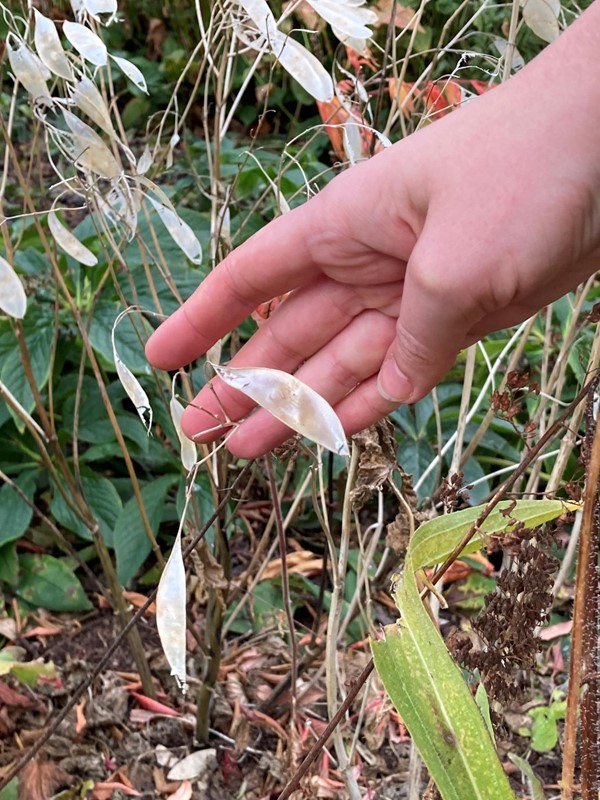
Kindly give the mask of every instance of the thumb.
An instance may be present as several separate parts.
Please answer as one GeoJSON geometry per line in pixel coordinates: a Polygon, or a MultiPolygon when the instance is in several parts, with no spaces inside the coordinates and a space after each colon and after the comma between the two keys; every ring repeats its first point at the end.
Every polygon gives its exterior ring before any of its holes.
{"type": "Polygon", "coordinates": [[[482,315],[474,306],[473,299],[468,286],[451,284],[446,276],[451,273],[444,264],[418,261],[413,253],[406,274],[395,339],[385,357],[379,373],[377,385],[379,393],[385,400],[398,404],[417,401],[428,393],[439,382],[452,366],[459,351],[474,341],[468,332],[482,315]]]}

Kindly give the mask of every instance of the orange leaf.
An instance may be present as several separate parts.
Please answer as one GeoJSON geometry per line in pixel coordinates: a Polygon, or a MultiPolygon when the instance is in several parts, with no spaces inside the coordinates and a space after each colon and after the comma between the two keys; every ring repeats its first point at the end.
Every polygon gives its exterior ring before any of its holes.
{"type": "Polygon", "coordinates": [[[84,711],[87,700],[84,697],[76,706],[76,734],[79,736],[83,731],[87,725],[87,720],[84,711]]]}
{"type": "Polygon", "coordinates": [[[251,316],[259,326],[264,323],[278,306],[286,300],[290,293],[288,292],[263,303],[262,303],[253,311],[251,316]]]}
{"type": "Polygon", "coordinates": [[[153,713],[171,716],[181,716],[180,712],[158,701],[134,691],[129,694],[136,699],[140,707],[153,713]]]}

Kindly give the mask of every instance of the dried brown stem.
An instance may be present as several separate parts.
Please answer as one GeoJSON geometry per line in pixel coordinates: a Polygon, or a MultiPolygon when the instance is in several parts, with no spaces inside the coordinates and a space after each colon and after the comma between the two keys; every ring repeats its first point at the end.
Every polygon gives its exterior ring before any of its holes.
{"type": "Polygon", "coordinates": [[[597,729],[598,716],[597,699],[597,675],[598,621],[598,493],[600,486],[600,425],[593,421],[594,429],[588,464],[582,524],[579,543],[579,551],[576,577],[568,693],[563,754],[562,784],[563,800],[573,800],[575,787],[575,770],[578,726],[581,730],[581,795],[584,800],[598,800],[599,772],[597,729]],[[580,727],[577,717],[581,708],[580,727]]]}
{"type": "Polygon", "coordinates": [[[292,604],[287,563],[287,549],[283,518],[278,490],[274,473],[272,456],[270,453],[265,456],[265,460],[273,506],[281,560],[281,574],[283,598],[289,633],[291,659],[290,670],[290,706],[292,735],[295,727],[297,698],[296,691],[298,672],[298,648],[296,639],[292,604]]]}

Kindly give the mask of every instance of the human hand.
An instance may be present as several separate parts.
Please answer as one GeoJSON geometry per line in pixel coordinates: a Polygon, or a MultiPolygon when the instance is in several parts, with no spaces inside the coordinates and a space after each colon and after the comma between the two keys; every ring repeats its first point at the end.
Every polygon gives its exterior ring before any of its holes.
{"type": "MultiPolygon", "coordinates": [[[[172,369],[193,361],[248,316],[258,304],[290,290],[295,290],[234,357],[230,366],[269,366],[294,373],[324,396],[334,407],[349,435],[369,425],[402,403],[420,400],[443,376],[462,349],[492,331],[518,323],[574,287],[598,268],[600,259],[600,152],[597,148],[600,93],[591,76],[586,87],[582,69],[589,73],[590,53],[596,51],[600,29],[600,7],[597,2],[587,13],[587,35],[583,19],[511,81],[334,179],[317,197],[265,227],[221,262],[183,306],[148,340],[147,357],[157,367],[172,369]]],[[[220,403],[232,421],[243,419],[254,403],[216,378],[201,391],[182,418],[185,433],[199,441],[211,441],[228,429],[215,430],[216,419],[223,419],[220,403]]],[[[290,430],[259,409],[229,438],[228,447],[239,456],[254,457],[289,437],[290,430]]]]}

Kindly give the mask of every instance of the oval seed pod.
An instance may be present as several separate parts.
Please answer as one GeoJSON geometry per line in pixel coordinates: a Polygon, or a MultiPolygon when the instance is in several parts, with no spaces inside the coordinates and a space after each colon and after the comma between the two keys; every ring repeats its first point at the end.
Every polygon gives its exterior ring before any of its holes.
{"type": "Polygon", "coordinates": [[[11,31],[5,41],[9,62],[15,78],[22,84],[34,100],[41,98],[51,101],[51,97],[46,82],[50,76],[50,72],[40,59],[31,51],[23,41],[18,39],[11,31]],[[13,45],[13,40],[16,40],[16,45],[13,45]]]}
{"type": "Polygon", "coordinates": [[[75,49],[83,58],[96,66],[104,66],[107,64],[108,56],[106,45],[95,33],[85,26],[79,23],[68,21],[63,22],[63,31],[65,36],[75,49]]]}
{"type": "Polygon", "coordinates": [[[202,262],[202,249],[199,241],[190,226],[182,220],[176,212],[170,208],[152,199],[149,195],[145,195],[160,217],[167,230],[175,242],[193,263],[198,264],[202,262]]]}
{"type": "Polygon", "coordinates": [[[337,37],[342,41],[349,38],[360,40],[370,39],[372,32],[366,25],[377,23],[378,16],[372,10],[362,7],[355,3],[338,0],[307,0],[313,9],[327,22],[331,25],[337,37]]]}
{"type": "Polygon", "coordinates": [[[181,527],[177,535],[172,551],[159,582],[156,601],[156,622],[159,635],[164,652],[171,669],[171,673],[184,693],[187,691],[185,658],[186,654],[186,579],[181,547],[181,527]]]}
{"type": "Polygon", "coordinates": [[[84,245],[77,239],[75,235],[60,222],[54,210],[52,208],[48,214],[48,225],[51,233],[58,246],[77,261],[87,266],[95,266],[98,262],[96,256],[84,245]]]}
{"type": "Polygon", "coordinates": [[[35,30],[34,39],[37,52],[41,60],[50,71],[59,77],[69,80],[73,80],[73,73],[67,57],[64,51],[54,22],[34,8],[35,22],[35,30]]]}
{"type": "Polygon", "coordinates": [[[8,261],[0,256],[0,311],[16,319],[21,319],[25,316],[27,305],[27,297],[20,279],[8,261]]]}
{"type": "Polygon", "coordinates": [[[319,60],[302,45],[295,40],[278,31],[274,31],[269,34],[267,42],[272,52],[287,72],[314,98],[322,102],[330,102],[334,95],[334,88],[331,76],[319,60]]]}
{"type": "Polygon", "coordinates": [[[85,9],[96,21],[100,21],[99,16],[101,14],[105,14],[110,15],[108,22],[117,14],[117,0],[82,0],[82,4],[85,9]]]}
{"type": "Polygon", "coordinates": [[[249,397],[283,423],[297,432],[336,454],[348,456],[349,452],[344,431],[341,422],[330,404],[314,390],[294,376],[276,369],[256,367],[236,368],[212,365],[217,375],[228,385],[249,397]]]}
{"type": "Polygon", "coordinates": [[[237,0],[239,4],[244,10],[257,27],[264,35],[269,36],[276,30],[276,22],[272,12],[265,0],[237,0]]]}
{"type": "Polygon", "coordinates": [[[560,0],[522,0],[522,16],[525,23],[535,34],[545,41],[549,43],[553,41],[559,36],[560,30],[558,19],[561,9],[560,0]]]}
{"type": "Polygon", "coordinates": [[[113,324],[111,332],[111,338],[113,354],[115,365],[119,379],[128,396],[134,405],[138,414],[149,435],[152,426],[153,414],[152,408],[148,397],[145,391],[137,379],[120,358],[117,351],[115,337],[116,328],[120,322],[132,309],[127,309],[118,315],[113,324]]]}
{"type": "Polygon", "coordinates": [[[146,82],[143,74],[139,68],[130,61],[124,58],[110,55],[111,59],[115,62],[128,79],[133,83],[141,90],[148,95],[148,93],[146,82]]]}
{"type": "Polygon", "coordinates": [[[108,109],[104,100],[100,92],[93,81],[86,76],[82,76],[75,84],[71,92],[71,97],[79,109],[85,114],[102,130],[112,138],[116,138],[116,135],[108,109]]]}
{"type": "Polygon", "coordinates": [[[84,18],[86,11],[83,0],[70,0],[71,7],[77,20],[80,20],[84,18]]]}
{"type": "Polygon", "coordinates": [[[118,376],[120,381],[128,396],[136,408],[138,414],[148,433],[150,433],[152,424],[153,414],[149,399],[145,391],[137,379],[116,353],[113,344],[113,355],[118,376]]]}
{"type": "Polygon", "coordinates": [[[137,171],[138,175],[142,175],[146,174],[151,167],[153,163],[153,155],[148,145],[146,145],[143,152],[138,161],[137,166],[137,171]]]}
{"type": "Polygon", "coordinates": [[[352,120],[348,120],[342,124],[342,134],[344,151],[351,165],[355,165],[356,163],[364,158],[363,153],[362,139],[359,126],[352,120]]]}
{"type": "Polygon", "coordinates": [[[184,408],[180,401],[173,395],[170,401],[170,408],[171,416],[180,444],[180,455],[183,467],[189,472],[195,465],[197,461],[197,452],[195,443],[186,436],[182,430],[181,420],[184,412],[184,408]]]}
{"type": "Polygon", "coordinates": [[[66,149],[77,167],[93,172],[102,177],[113,180],[123,173],[122,167],[99,135],[89,126],[68,110],[62,109],[64,119],[71,131],[71,135],[64,134],[63,139],[66,149]]]}

